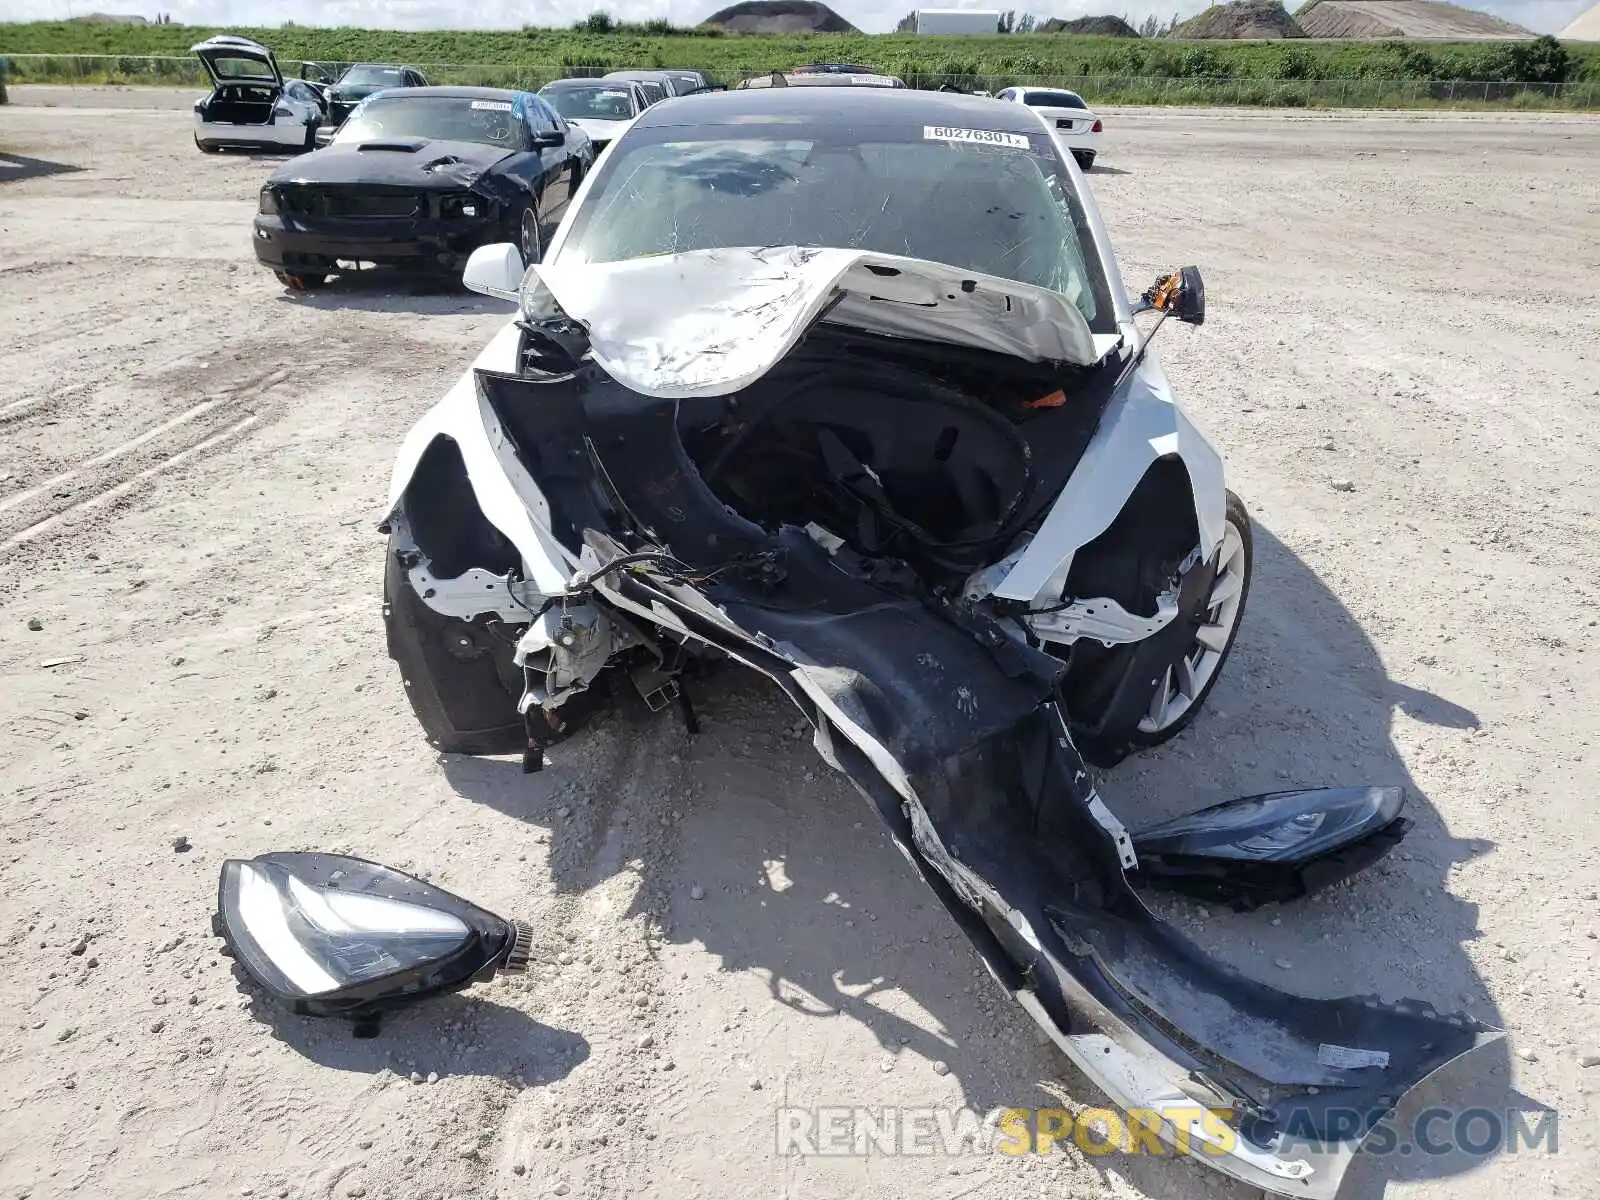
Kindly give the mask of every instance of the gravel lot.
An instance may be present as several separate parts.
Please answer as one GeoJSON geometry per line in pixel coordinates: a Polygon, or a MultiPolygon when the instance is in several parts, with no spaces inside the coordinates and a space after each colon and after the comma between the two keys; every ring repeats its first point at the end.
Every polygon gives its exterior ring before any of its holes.
{"type": "MultiPolygon", "coordinates": [[[[10,968],[0,983],[0,1197],[533,1197],[812,1198],[1229,1197],[1252,1195],[1190,1164],[1115,1156],[778,1157],[777,1105],[1079,1106],[1103,1103],[992,986],[850,788],[816,759],[774,697],[752,682],[702,699],[703,735],[617,716],[567,744],[530,780],[511,761],[439,759],[423,744],[382,647],[378,518],[397,440],[503,320],[504,307],[473,296],[341,286],[309,300],[287,297],[250,256],[249,221],[268,159],[195,152],[181,94],[19,88],[0,122],[0,913],[10,968]],[[406,1013],[370,1040],[251,1001],[207,930],[220,858],[287,846],[346,850],[413,869],[541,930],[535,971],[406,1013]]],[[[1182,905],[1168,910],[1196,939],[1249,973],[1309,992],[1413,996],[1505,1026],[1509,1043],[1428,1083],[1422,1103],[1560,1114],[1558,1153],[1389,1157],[1357,1164],[1349,1197],[1600,1197],[1599,1056],[1600,718],[1600,431],[1600,120],[1322,115],[1117,113],[1094,182],[1132,282],[1189,261],[1205,269],[1212,319],[1162,333],[1167,366],[1257,516],[1257,578],[1239,647],[1206,715],[1174,745],[1110,772],[1103,792],[1130,824],[1244,792],[1346,781],[1407,784],[1418,826],[1395,859],[1310,904],[1244,916],[1182,905]]]]}

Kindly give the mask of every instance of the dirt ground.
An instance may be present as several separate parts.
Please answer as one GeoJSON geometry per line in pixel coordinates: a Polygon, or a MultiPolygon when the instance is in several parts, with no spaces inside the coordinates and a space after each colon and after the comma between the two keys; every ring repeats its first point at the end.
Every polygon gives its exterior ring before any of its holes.
{"type": "MultiPolygon", "coordinates": [[[[0,983],[0,1197],[671,1197],[675,1200],[1134,1197],[1243,1200],[1252,1193],[1188,1162],[1110,1155],[779,1156],[778,1106],[1075,1107],[1105,1103],[995,988],[852,790],[817,759],[776,697],[753,681],[699,697],[704,732],[691,740],[676,720],[609,719],[554,751],[542,776],[507,761],[434,756],[422,741],[382,645],[378,522],[397,441],[502,322],[507,307],[474,296],[345,285],[309,299],[288,297],[250,255],[253,197],[274,160],[195,152],[182,95],[18,88],[0,120],[0,914],[8,969],[0,983]],[[276,848],[342,849],[411,869],[540,930],[535,970],[411,1010],[370,1041],[250,999],[207,929],[220,860],[276,848]]],[[[1559,1116],[1557,1151],[1374,1158],[1352,1168],[1347,1197],[1600,1197],[1600,997],[1600,815],[1600,531],[1600,171],[1600,120],[1117,112],[1094,184],[1133,284],[1192,261],[1207,274],[1209,321],[1162,332],[1162,354],[1191,411],[1219,444],[1256,519],[1257,574],[1239,645],[1207,713],[1175,744],[1110,771],[1102,791],[1128,823],[1292,784],[1404,783],[1418,826],[1388,863],[1302,906],[1243,915],[1170,903],[1162,908],[1209,951],[1280,987],[1420,998],[1503,1026],[1509,1042],[1425,1084],[1421,1104],[1559,1116]]]]}

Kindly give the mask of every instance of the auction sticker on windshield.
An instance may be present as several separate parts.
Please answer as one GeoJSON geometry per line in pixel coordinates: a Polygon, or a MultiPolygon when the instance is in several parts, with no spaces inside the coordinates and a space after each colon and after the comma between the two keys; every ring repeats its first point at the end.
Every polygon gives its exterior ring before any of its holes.
{"type": "Polygon", "coordinates": [[[1027,150],[1030,144],[1026,135],[1017,133],[936,126],[925,126],[923,133],[924,140],[939,140],[1001,146],[1027,150]]]}
{"type": "Polygon", "coordinates": [[[474,110],[497,111],[512,112],[512,104],[508,101],[482,100],[473,100],[469,106],[474,110]]]}

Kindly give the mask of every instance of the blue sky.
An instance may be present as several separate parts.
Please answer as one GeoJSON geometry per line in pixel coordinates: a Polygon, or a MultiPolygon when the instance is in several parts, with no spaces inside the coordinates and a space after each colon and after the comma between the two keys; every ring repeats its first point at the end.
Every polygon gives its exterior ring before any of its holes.
{"type": "MultiPolygon", "coordinates": [[[[599,7],[630,21],[664,17],[681,24],[694,24],[722,5],[716,0],[552,0],[533,7],[521,0],[479,0],[470,7],[441,0],[0,0],[0,20],[56,19],[92,11],[153,13],[169,12],[175,22],[220,27],[230,25],[277,25],[288,19],[298,24],[407,28],[515,28],[527,23],[566,25],[599,7]]],[[[1040,0],[1039,7],[1028,9],[1021,3],[989,3],[940,0],[930,7],[1015,8],[1045,16],[1070,17],[1116,13],[1137,22],[1145,16],[1191,15],[1207,7],[1210,0],[1040,0]]],[[[1480,0],[1470,6],[1493,12],[1538,32],[1557,32],[1593,4],[1595,0],[1480,0]]],[[[831,7],[868,33],[888,31],[900,16],[916,6],[916,0],[840,0],[831,7]]],[[[1300,0],[1290,0],[1289,8],[1298,7],[1300,0]]]]}

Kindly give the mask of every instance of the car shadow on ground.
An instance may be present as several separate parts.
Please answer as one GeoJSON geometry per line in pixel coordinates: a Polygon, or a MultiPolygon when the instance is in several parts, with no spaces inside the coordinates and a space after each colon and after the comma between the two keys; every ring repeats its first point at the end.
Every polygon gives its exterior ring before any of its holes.
{"type": "Polygon", "coordinates": [[[486,998],[479,992],[450,994],[384,1015],[374,1028],[362,1029],[345,1018],[295,1015],[262,991],[234,964],[233,972],[237,986],[250,1000],[250,1013],[268,1027],[274,1037],[314,1063],[337,1070],[371,1074],[387,1069],[403,1075],[475,1076],[505,1081],[521,1087],[543,1086],[561,1080],[590,1056],[589,1043],[578,1033],[545,1025],[516,1009],[486,998]]]}
{"type": "Polygon", "coordinates": [[[335,276],[322,286],[308,291],[283,290],[279,296],[281,302],[325,310],[349,310],[373,312],[412,312],[431,315],[443,313],[473,313],[510,315],[511,307],[507,302],[468,291],[462,286],[459,274],[432,276],[421,276],[393,270],[371,269],[335,276]]]}
{"type": "Polygon", "coordinates": [[[35,158],[11,153],[0,150],[0,184],[12,183],[59,174],[80,172],[86,168],[78,165],[35,158]]]}
{"type": "Polygon", "coordinates": [[[1131,175],[1129,171],[1115,167],[1105,165],[1097,162],[1083,171],[1087,175],[1113,175],[1120,176],[1131,175]]]}
{"type": "MultiPolygon", "coordinates": [[[[796,715],[776,689],[733,671],[698,696],[701,735],[669,734],[652,752],[637,752],[632,769],[665,775],[662,759],[681,757],[689,786],[658,787],[660,810],[632,814],[647,826],[679,809],[671,855],[640,855],[640,902],[666,923],[670,941],[700,944],[730,971],[755,971],[765,977],[775,1000],[820,1017],[848,1017],[872,1032],[885,1054],[913,1069],[920,1059],[945,1062],[973,1111],[1107,1104],[985,975],[938,901],[904,865],[875,814],[817,758],[795,780],[796,715]],[[666,860],[671,874],[654,876],[651,865],[666,860]]],[[[1464,946],[1478,936],[1476,907],[1449,894],[1450,870],[1492,848],[1486,841],[1457,838],[1410,776],[1390,734],[1400,719],[1470,732],[1477,718],[1457,704],[1392,679],[1356,619],[1303,562],[1258,524],[1255,578],[1238,645],[1204,714],[1181,736],[1106,773],[1101,795],[1123,821],[1134,828],[1234,796],[1301,786],[1395,783],[1407,787],[1413,830],[1395,855],[1351,880],[1295,905],[1242,914],[1149,896],[1151,906],[1211,954],[1251,977],[1306,995],[1378,994],[1389,1001],[1414,998],[1500,1026],[1498,1011],[1464,946]]],[[[531,786],[514,762],[452,758],[445,770],[458,793],[551,830],[551,869],[556,889],[576,893],[594,884],[593,853],[558,854],[563,839],[583,837],[556,816],[552,792],[531,786]]],[[[1511,1091],[1505,1043],[1500,1041],[1420,1084],[1397,1116],[1402,1123],[1431,1108],[1539,1112],[1543,1106],[1511,1091]]],[[[1118,1174],[1151,1197],[1241,1199],[1261,1193],[1169,1159],[1114,1154],[1082,1160],[1118,1174]]],[[[1481,1155],[1401,1153],[1413,1131],[1401,1124],[1394,1153],[1351,1170],[1341,1197],[1381,1197],[1389,1179],[1444,1178],[1481,1166],[1481,1155]]],[[[581,740],[634,737],[619,714],[568,743],[577,761],[581,740]]],[[[1434,1144],[1448,1136],[1448,1121],[1432,1129],[1434,1144]]]]}

